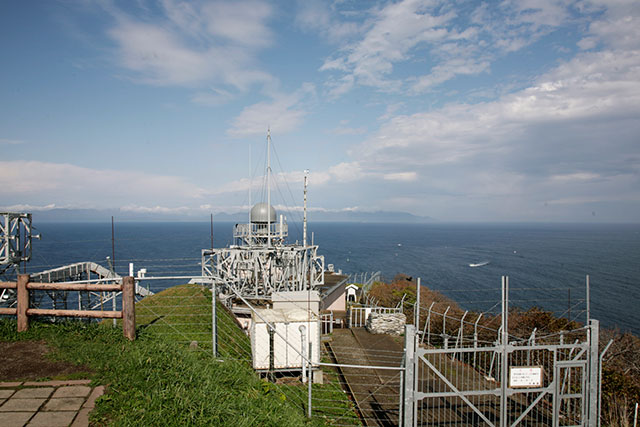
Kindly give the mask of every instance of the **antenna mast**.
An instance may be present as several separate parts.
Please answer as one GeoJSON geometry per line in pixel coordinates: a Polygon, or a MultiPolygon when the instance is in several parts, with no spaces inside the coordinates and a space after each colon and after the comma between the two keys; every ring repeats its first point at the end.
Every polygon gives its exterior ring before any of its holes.
{"type": "Polygon", "coordinates": [[[271,171],[270,160],[270,147],[271,141],[270,132],[270,128],[268,128],[267,141],[267,213],[268,223],[267,227],[268,233],[267,246],[270,247],[271,245],[271,215],[270,217],[271,209],[271,201],[270,178],[271,171]]]}
{"type": "Polygon", "coordinates": [[[251,212],[253,207],[252,204],[252,165],[251,167],[252,159],[252,155],[251,144],[249,144],[249,192],[248,196],[249,204],[249,240],[251,243],[252,239],[252,229],[251,212]]]}
{"type": "Polygon", "coordinates": [[[303,219],[303,246],[306,247],[307,245],[307,193],[308,175],[309,171],[307,168],[304,172],[304,196],[303,219]]]}

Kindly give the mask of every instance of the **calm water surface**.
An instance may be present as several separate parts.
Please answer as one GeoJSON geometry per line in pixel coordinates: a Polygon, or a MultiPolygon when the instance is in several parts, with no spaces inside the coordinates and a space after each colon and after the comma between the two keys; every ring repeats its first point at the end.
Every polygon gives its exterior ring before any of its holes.
{"type": "MultiPolygon", "coordinates": [[[[585,276],[590,274],[591,316],[598,319],[606,326],[614,326],[640,334],[640,225],[576,224],[379,224],[318,223],[309,226],[326,262],[347,273],[380,271],[387,280],[399,273],[421,278],[424,285],[441,291],[460,303],[464,308],[476,310],[495,310],[500,300],[501,275],[509,275],[511,304],[523,307],[540,306],[561,315],[584,320],[586,315],[585,290],[585,276]],[[471,268],[468,264],[490,261],[486,266],[471,268]]],[[[115,254],[117,271],[122,274],[127,273],[129,261],[137,268],[147,268],[150,275],[200,275],[200,249],[210,247],[210,223],[115,223],[115,254]]],[[[106,257],[111,255],[111,223],[53,224],[35,224],[43,239],[34,241],[32,258],[27,271],[35,272],[73,262],[94,261],[106,266],[106,257]]],[[[216,223],[214,229],[214,246],[219,247],[231,244],[232,223],[216,223]]],[[[290,240],[301,239],[301,225],[290,224],[290,240]]]]}

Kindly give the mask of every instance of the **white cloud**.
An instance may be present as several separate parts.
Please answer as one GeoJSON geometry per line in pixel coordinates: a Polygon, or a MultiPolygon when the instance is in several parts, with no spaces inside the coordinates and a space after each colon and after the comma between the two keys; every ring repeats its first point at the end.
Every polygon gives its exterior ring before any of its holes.
{"type": "Polygon", "coordinates": [[[340,126],[331,130],[330,133],[336,135],[361,135],[367,133],[367,128],[363,126],[364,127],[356,127],[340,126]]]}
{"type": "MultiPolygon", "coordinates": [[[[274,41],[272,31],[266,26],[266,22],[272,15],[271,6],[265,2],[248,0],[250,1],[220,1],[207,3],[202,7],[203,19],[206,23],[206,27],[209,33],[215,36],[219,36],[227,39],[235,44],[252,47],[261,46],[268,46],[274,41]]],[[[190,21],[184,25],[193,25],[190,21]]]]}
{"type": "Polygon", "coordinates": [[[360,179],[364,176],[362,168],[358,162],[343,162],[329,168],[329,173],[336,181],[341,182],[348,182],[360,179]]]}
{"type": "MultiPolygon", "coordinates": [[[[500,205],[513,214],[529,219],[533,212],[540,213],[544,202],[564,203],[568,200],[587,203],[614,201],[637,202],[640,198],[640,146],[637,142],[640,126],[640,50],[611,50],[598,52],[585,52],[551,70],[527,88],[499,97],[496,101],[473,104],[451,104],[435,110],[408,115],[400,115],[387,119],[373,136],[350,151],[351,161],[337,166],[349,170],[345,165],[358,165],[351,177],[351,181],[366,177],[395,178],[406,186],[393,188],[394,199],[412,198],[418,190],[426,199],[467,209],[478,204],[478,215],[487,215],[500,205]],[[420,187],[412,185],[412,179],[420,175],[420,187]]],[[[418,209],[408,203],[407,209],[418,209]]]]}
{"type": "Polygon", "coordinates": [[[234,98],[234,94],[228,91],[217,88],[210,88],[210,90],[205,92],[205,91],[198,92],[194,94],[191,99],[194,103],[210,106],[216,106],[224,104],[230,101],[234,98]]]}
{"type": "Polygon", "coordinates": [[[414,171],[409,172],[400,172],[384,174],[382,179],[389,181],[408,182],[417,180],[418,174],[414,171]]]}
{"type": "Polygon", "coordinates": [[[181,177],[162,175],[153,175],[135,171],[126,171],[102,169],[92,169],[69,164],[34,161],[0,161],[0,197],[4,200],[56,200],[56,204],[77,203],[81,200],[87,200],[99,207],[107,207],[121,204],[125,201],[136,200],[141,202],[163,200],[194,202],[209,194],[209,191],[192,184],[181,177]]]}
{"type": "Polygon", "coordinates": [[[14,139],[0,138],[0,145],[19,145],[24,143],[24,141],[14,139]]]}
{"type": "Polygon", "coordinates": [[[427,75],[421,76],[415,84],[411,88],[412,92],[420,93],[451,79],[457,75],[468,75],[477,74],[489,70],[490,64],[487,60],[479,62],[475,59],[455,58],[439,64],[433,68],[431,73],[427,75]]]}
{"type": "MultiPolygon", "coordinates": [[[[246,193],[251,187],[252,191],[262,190],[266,177],[263,175],[252,178],[254,179],[243,178],[229,182],[208,191],[207,195],[217,195],[235,193],[246,193]]],[[[274,175],[270,178],[280,185],[286,186],[292,183],[302,183],[304,178],[304,171],[292,171],[288,172],[282,172],[274,175]]],[[[309,185],[316,186],[322,186],[328,183],[332,178],[331,172],[323,171],[311,171],[308,176],[309,185]]]]}
{"type": "Polygon", "coordinates": [[[590,4],[595,8],[602,11],[602,18],[590,22],[589,26],[588,35],[580,42],[582,48],[594,48],[596,41],[598,41],[616,49],[640,49],[640,9],[637,2],[632,0],[622,0],[613,2],[596,0],[585,3],[590,4]]]}
{"type": "Polygon", "coordinates": [[[331,42],[339,42],[344,40],[355,34],[359,31],[359,23],[352,21],[340,21],[336,16],[335,8],[327,2],[323,0],[298,0],[295,21],[296,25],[303,31],[316,31],[331,42]]]}
{"type": "MultiPolygon", "coordinates": [[[[273,44],[273,35],[267,24],[272,14],[271,7],[266,3],[258,1],[227,2],[223,1],[186,3],[166,0],[159,9],[162,16],[158,17],[151,23],[128,16],[121,11],[113,11],[117,23],[107,33],[117,45],[117,59],[121,66],[133,72],[134,78],[143,83],[166,86],[178,86],[197,87],[204,84],[228,87],[245,92],[251,85],[258,83],[263,84],[273,81],[273,77],[261,70],[256,63],[256,51],[273,44]]],[[[203,101],[203,95],[196,95],[196,101],[203,101]]]]}
{"type": "MultiPolygon", "coordinates": [[[[371,86],[383,91],[404,91],[416,95],[461,75],[472,75],[489,71],[492,62],[510,52],[514,52],[533,43],[570,19],[569,5],[552,1],[506,1],[496,5],[481,4],[467,10],[455,8],[450,2],[438,1],[403,0],[398,2],[390,2],[381,7],[374,7],[368,12],[371,17],[360,28],[361,37],[355,41],[348,41],[332,56],[326,59],[320,70],[331,73],[327,85],[329,96],[338,97],[357,85],[371,86]],[[401,78],[396,77],[395,68],[401,65],[414,67],[413,75],[401,78]]],[[[327,12],[316,13],[318,25],[327,26],[327,12]]]]}
{"type": "Polygon", "coordinates": [[[268,128],[279,134],[283,134],[291,131],[297,128],[307,113],[302,105],[308,97],[313,95],[315,91],[313,85],[307,84],[303,84],[301,88],[292,94],[283,94],[275,95],[271,101],[258,103],[244,108],[240,114],[233,120],[231,128],[227,130],[227,134],[233,137],[238,137],[260,135],[265,135],[268,128]]]}
{"type": "Polygon", "coordinates": [[[151,207],[134,205],[135,204],[131,204],[120,207],[120,210],[124,212],[145,213],[173,214],[182,214],[191,212],[194,209],[189,207],[184,206],[176,207],[168,207],[156,205],[151,207]]]}
{"type": "Polygon", "coordinates": [[[44,211],[59,208],[56,204],[50,204],[42,206],[41,205],[21,204],[14,204],[16,205],[4,206],[0,206],[0,210],[6,212],[25,212],[44,211]]]}
{"type": "Polygon", "coordinates": [[[584,172],[579,172],[577,173],[565,174],[553,175],[549,178],[554,181],[567,182],[575,181],[573,182],[588,181],[600,178],[599,174],[584,172]]]}

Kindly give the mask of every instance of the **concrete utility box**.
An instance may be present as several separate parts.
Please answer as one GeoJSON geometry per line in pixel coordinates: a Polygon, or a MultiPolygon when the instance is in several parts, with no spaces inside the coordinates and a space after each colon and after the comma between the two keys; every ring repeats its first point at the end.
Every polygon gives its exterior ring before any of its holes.
{"type": "Polygon", "coordinates": [[[309,307],[316,316],[319,312],[320,304],[320,296],[318,291],[313,290],[311,291],[296,291],[276,292],[272,293],[272,308],[275,310],[285,310],[298,309],[306,311],[309,307]]]}
{"type": "Polygon", "coordinates": [[[304,325],[307,341],[312,343],[312,365],[320,362],[319,352],[320,348],[319,318],[313,313],[309,314],[306,310],[293,308],[284,310],[274,309],[266,309],[256,310],[259,316],[253,312],[250,335],[252,350],[253,368],[262,371],[269,370],[270,345],[269,328],[267,322],[273,325],[276,331],[273,338],[274,342],[274,369],[280,371],[302,369],[301,357],[298,352],[302,353],[301,335],[300,326],[304,325]]]}

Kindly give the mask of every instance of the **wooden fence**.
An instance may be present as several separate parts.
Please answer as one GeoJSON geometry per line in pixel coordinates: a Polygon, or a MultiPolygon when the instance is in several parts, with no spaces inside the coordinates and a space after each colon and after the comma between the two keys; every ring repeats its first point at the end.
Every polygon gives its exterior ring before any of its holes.
{"type": "Polygon", "coordinates": [[[134,297],[135,285],[134,278],[130,276],[124,277],[121,284],[62,283],[48,283],[30,282],[29,274],[19,274],[16,282],[0,282],[0,289],[16,289],[17,295],[17,308],[0,308],[0,314],[17,316],[17,331],[22,332],[27,331],[29,326],[28,321],[28,316],[52,316],[65,317],[122,319],[123,331],[125,337],[133,341],[135,337],[135,302],[134,297]],[[29,308],[29,290],[61,291],[122,292],[122,311],[75,310],[44,309],[38,308],[29,308]]]}

